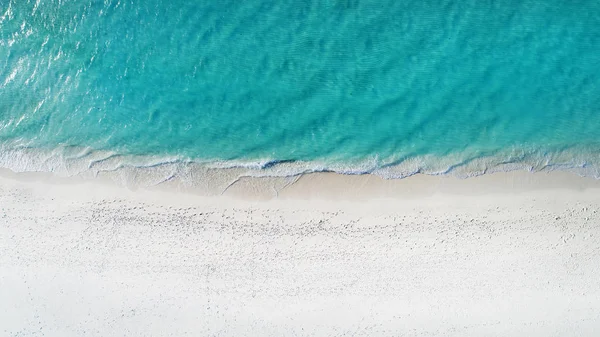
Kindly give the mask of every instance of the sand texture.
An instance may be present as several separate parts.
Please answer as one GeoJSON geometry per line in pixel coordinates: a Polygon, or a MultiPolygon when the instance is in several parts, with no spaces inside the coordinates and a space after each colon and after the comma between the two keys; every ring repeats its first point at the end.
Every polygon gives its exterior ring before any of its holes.
{"type": "Polygon", "coordinates": [[[434,177],[414,177],[388,184],[384,180],[369,182],[370,178],[317,175],[301,179],[274,200],[252,200],[236,197],[205,197],[173,190],[131,190],[97,181],[68,183],[14,174],[0,178],[0,336],[481,336],[597,336],[600,331],[600,191],[598,181],[561,174],[537,174],[525,173],[463,180],[434,177]],[[393,185],[396,192],[381,187],[393,185]]]}

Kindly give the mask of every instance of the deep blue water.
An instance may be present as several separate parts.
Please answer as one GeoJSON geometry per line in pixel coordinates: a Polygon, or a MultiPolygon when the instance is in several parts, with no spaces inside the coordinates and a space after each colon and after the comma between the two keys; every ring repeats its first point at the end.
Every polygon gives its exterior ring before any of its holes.
{"type": "Polygon", "coordinates": [[[19,148],[42,153],[59,148],[86,149],[78,158],[99,151],[126,156],[147,156],[192,162],[246,163],[259,162],[315,163],[315,168],[359,172],[390,166],[409,166],[413,172],[444,172],[479,161],[475,171],[506,163],[540,166],[593,166],[600,162],[600,2],[591,0],[419,1],[393,0],[194,1],[174,0],[36,1],[0,0],[0,143],[5,167],[19,148]]]}

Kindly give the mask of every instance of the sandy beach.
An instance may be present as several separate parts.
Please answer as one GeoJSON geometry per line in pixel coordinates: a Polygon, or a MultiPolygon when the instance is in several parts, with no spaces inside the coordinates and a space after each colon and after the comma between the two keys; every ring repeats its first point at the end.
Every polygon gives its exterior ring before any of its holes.
{"type": "Polygon", "coordinates": [[[400,180],[386,180],[373,176],[346,176],[326,173],[307,175],[286,184],[255,178],[243,179],[229,187],[222,196],[205,196],[195,190],[183,191],[166,183],[154,188],[133,190],[99,179],[63,179],[40,173],[14,173],[2,170],[0,186],[0,336],[380,336],[595,336],[600,330],[600,181],[563,172],[540,173],[518,172],[492,174],[468,179],[419,175],[400,180]]]}

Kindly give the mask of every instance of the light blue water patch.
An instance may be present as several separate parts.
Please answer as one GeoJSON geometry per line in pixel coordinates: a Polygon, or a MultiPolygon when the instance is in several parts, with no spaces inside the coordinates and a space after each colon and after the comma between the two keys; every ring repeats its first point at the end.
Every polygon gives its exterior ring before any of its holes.
{"type": "Polygon", "coordinates": [[[319,169],[366,163],[379,168],[410,162],[418,172],[425,158],[451,166],[501,155],[496,164],[522,160],[522,153],[535,154],[543,160],[564,159],[564,151],[586,149],[578,164],[600,160],[600,2],[591,0],[459,1],[370,1],[348,0],[297,1],[158,1],[44,1],[0,0],[0,141],[5,152],[21,146],[46,151],[60,147],[84,148],[122,155],[148,156],[207,162],[241,162],[270,161],[319,163],[319,169]]]}

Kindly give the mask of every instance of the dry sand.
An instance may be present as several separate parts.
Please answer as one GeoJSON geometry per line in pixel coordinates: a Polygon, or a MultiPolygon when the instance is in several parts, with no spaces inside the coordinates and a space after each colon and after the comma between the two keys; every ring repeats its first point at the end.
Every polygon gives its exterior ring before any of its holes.
{"type": "Polygon", "coordinates": [[[464,180],[444,177],[417,176],[391,182],[374,176],[308,175],[287,186],[260,179],[244,179],[231,186],[222,197],[203,197],[192,191],[182,192],[165,184],[151,190],[130,190],[97,180],[57,179],[41,173],[16,174],[3,171],[0,180],[0,335],[5,336],[317,336],[597,336],[600,332],[600,181],[562,173],[502,173],[464,180]]]}

